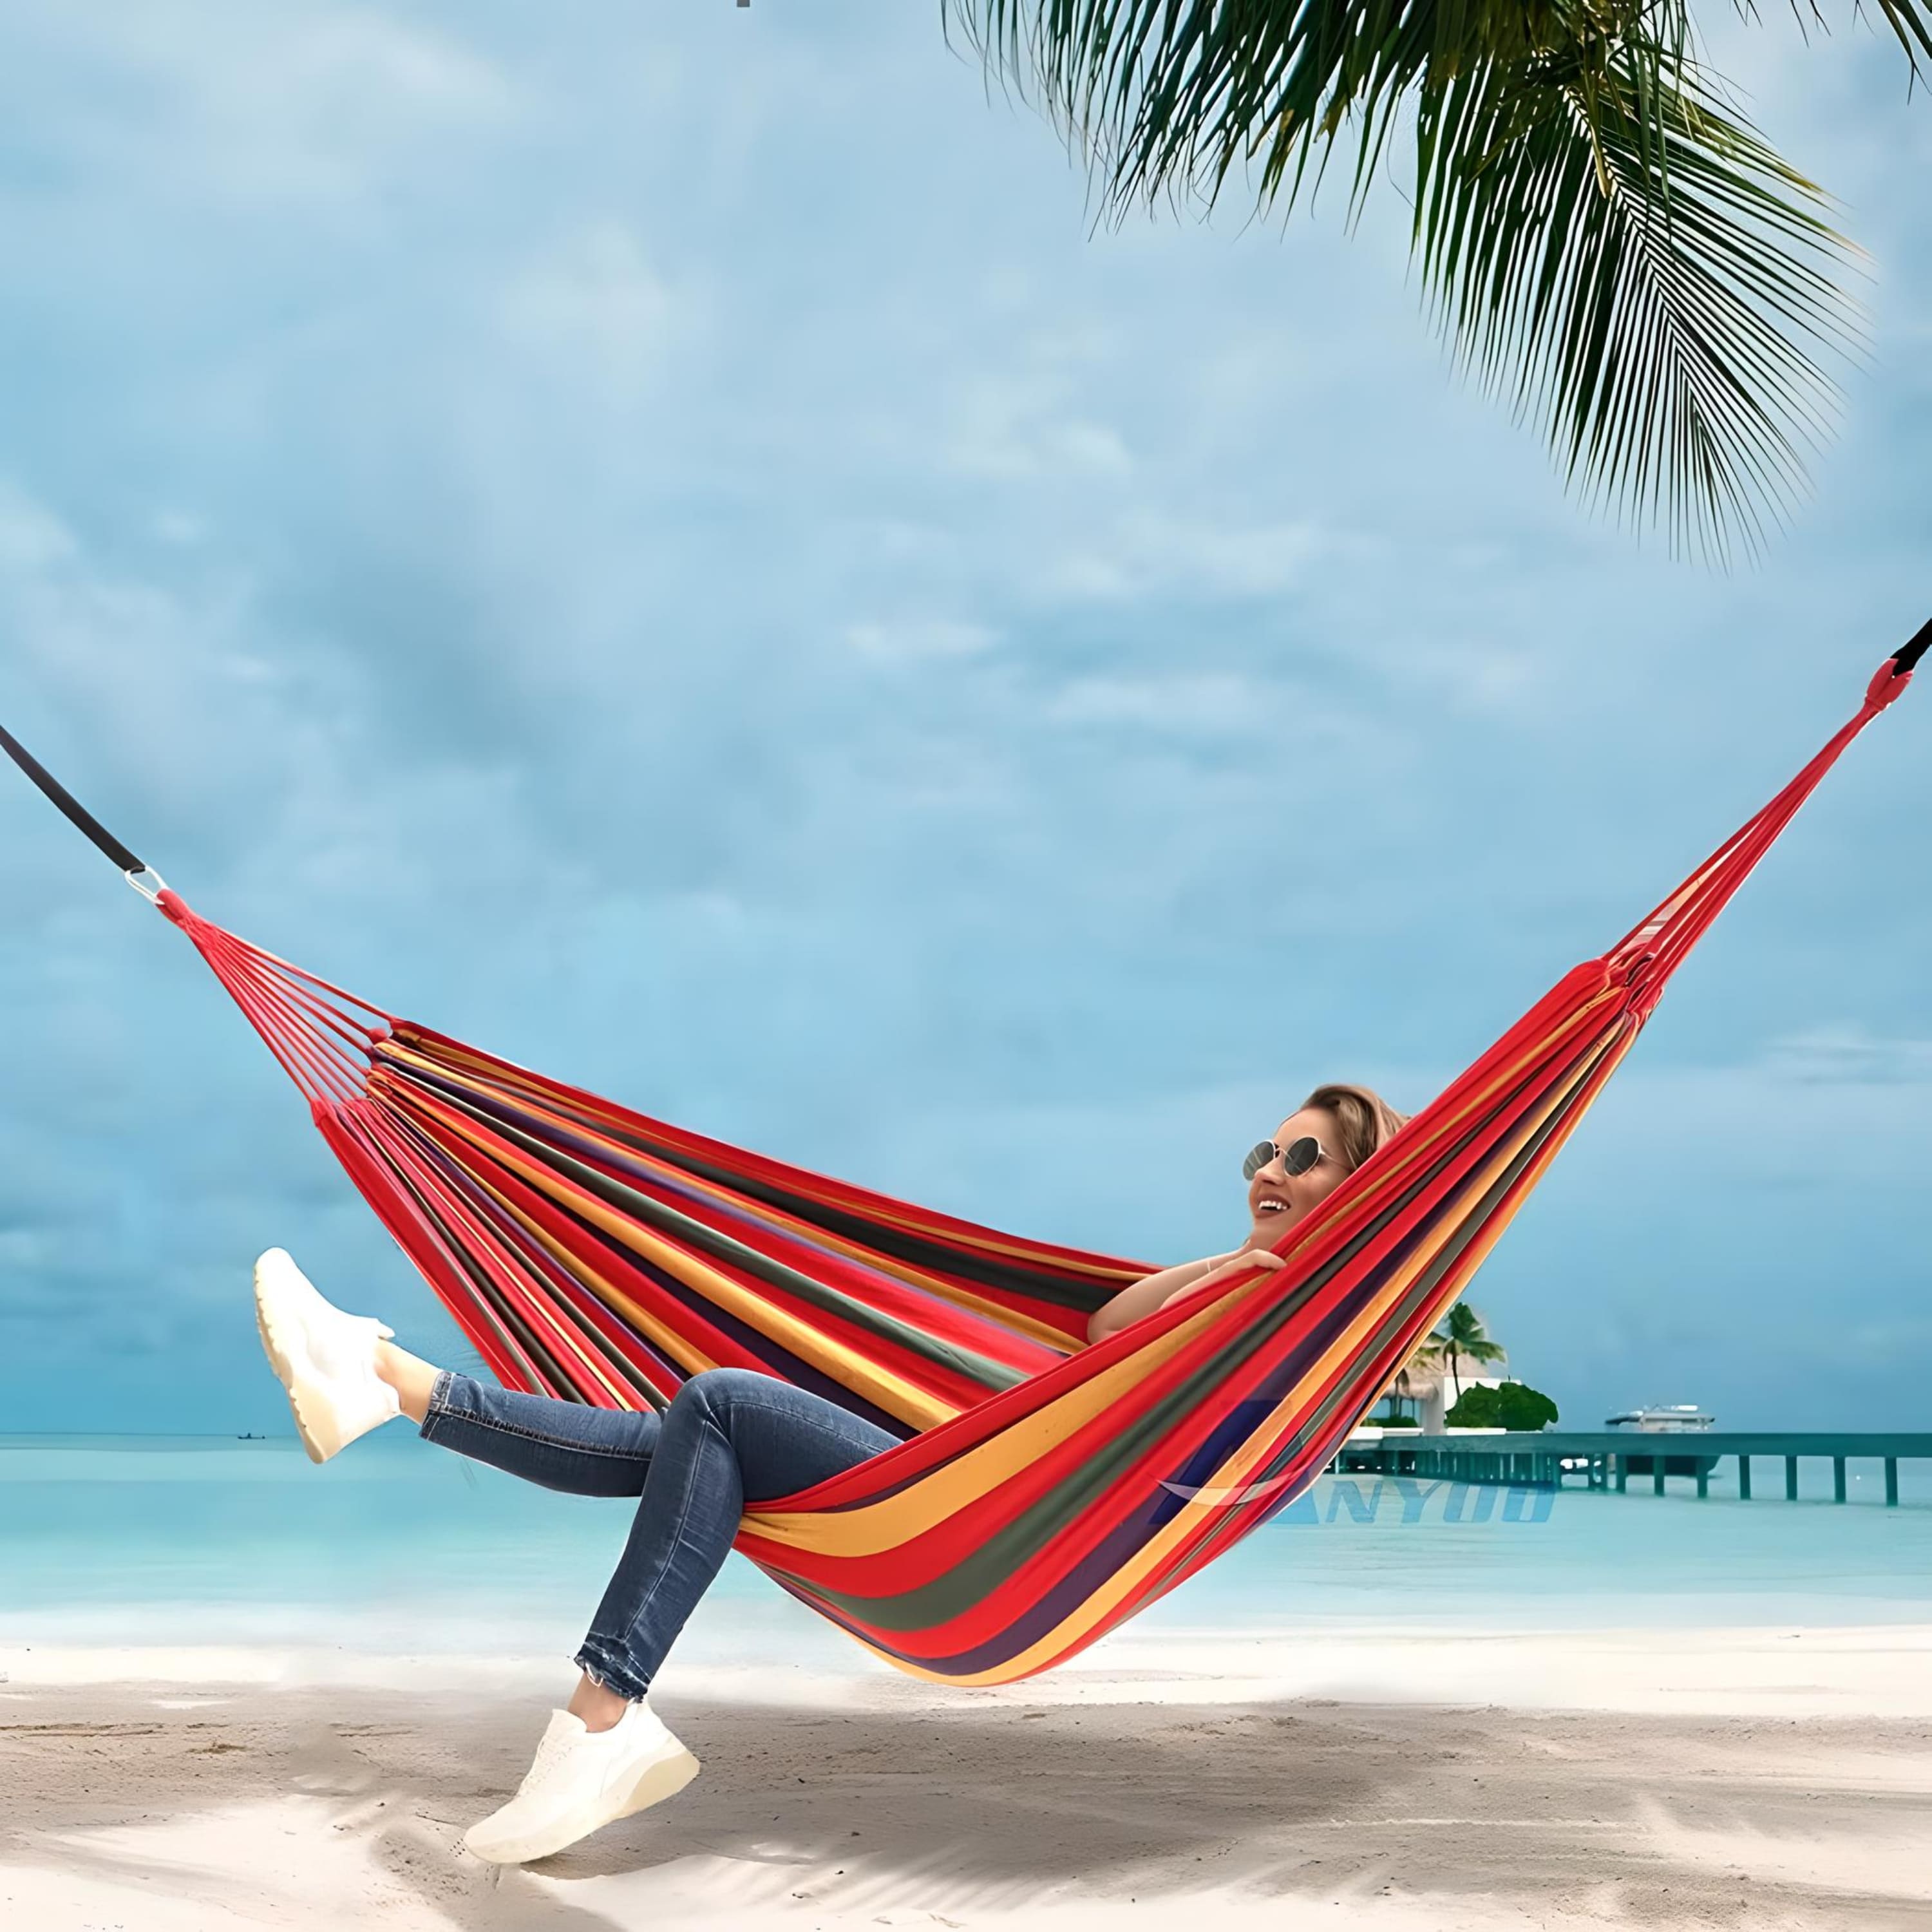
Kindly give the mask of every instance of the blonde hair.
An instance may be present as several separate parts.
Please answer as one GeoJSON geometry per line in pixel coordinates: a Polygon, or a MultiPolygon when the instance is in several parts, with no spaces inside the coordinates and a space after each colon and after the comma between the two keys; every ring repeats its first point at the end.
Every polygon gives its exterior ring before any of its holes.
{"type": "Polygon", "coordinates": [[[1329,1083],[1318,1087],[1302,1104],[1304,1108],[1320,1108],[1330,1113],[1337,1121],[1339,1144],[1336,1151],[1351,1172],[1388,1140],[1410,1117],[1396,1112],[1374,1090],[1353,1083],[1329,1083]]]}

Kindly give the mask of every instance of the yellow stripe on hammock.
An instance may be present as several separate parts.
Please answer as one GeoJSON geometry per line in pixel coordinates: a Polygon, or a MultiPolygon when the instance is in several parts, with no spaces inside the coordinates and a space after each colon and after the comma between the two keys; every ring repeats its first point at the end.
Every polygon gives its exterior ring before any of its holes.
{"type": "MultiPolygon", "coordinates": [[[[1030,1340],[1066,1352],[1066,1332],[849,1238],[838,1234],[804,1217],[686,1170],[662,1156],[650,1154],[532,1099],[530,1109],[542,1118],[598,1143],[623,1161],[638,1161],[682,1189],[699,1193],[719,1206],[752,1211],[770,1225],[980,1316],[1030,1340]]],[[[442,1064],[392,1040],[380,1043],[376,1051],[385,1060],[414,1066],[487,1099],[493,1090],[479,1078],[455,1073],[442,1064]]],[[[1119,1280],[1124,1286],[1142,1277],[1132,1268],[1079,1270],[1099,1280],[1119,1280]]]]}
{"type": "Polygon", "coordinates": [[[542,1193],[561,1204],[790,1352],[885,1411],[922,1430],[951,1418],[958,1409],[830,1339],[758,1293],[732,1281],[694,1255],[632,1222],[592,1193],[509,1147],[488,1148],[480,1130],[461,1113],[448,1110],[404,1082],[395,1082],[400,1103],[437,1120],[542,1193]]]}

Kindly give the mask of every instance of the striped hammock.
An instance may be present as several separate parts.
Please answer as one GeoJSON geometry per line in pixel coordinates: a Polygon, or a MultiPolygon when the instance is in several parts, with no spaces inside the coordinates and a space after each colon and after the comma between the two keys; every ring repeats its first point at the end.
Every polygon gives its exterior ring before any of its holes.
{"type": "MultiPolygon", "coordinates": [[[[655,1120],[391,1015],[208,922],[164,886],[150,896],[191,940],[309,1100],[316,1124],[354,1182],[506,1387],[615,1408],[662,1406],[686,1376],[717,1365],[759,1370],[830,1398],[902,1438],[855,1468],[790,1496],[747,1504],[735,1546],[782,1586],[908,1674],[968,1685],[1015,1682],[1064,1660],[1181,1582],[1303,1493],[1461,1292],[1635,1040],[1672,973],[1852,738],[1905,688],[1931,626],[1874,677],[1861,710],[1781,792],[1603,956],[1581,964],[1276,1245],[1287,1265],[1211,1282],[1090,1346],[1088,1316],[1149,1268],[1143,1264],[1031,1240],[905,1203],[655,1120]]],[[[137,872],[146,870],[54,787],[49,796],[137,872]]]]}

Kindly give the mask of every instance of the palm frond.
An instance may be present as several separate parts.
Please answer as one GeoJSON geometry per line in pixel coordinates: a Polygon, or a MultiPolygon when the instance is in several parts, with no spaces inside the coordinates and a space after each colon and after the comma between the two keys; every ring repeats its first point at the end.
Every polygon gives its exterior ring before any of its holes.
{"type": "MultiPolygon", "coordinates": [[[[1932,11],[1922,0],[1876,0],[1878,10],[1897,38],[1907,58],[1909,71],[1916,80],[1918,74],[1921,55],[1932,58],[1932,11]]],[[[1790,0],[1792,12],[1802,28],[1815,26],[1828,33],[1832,22],[1816,0],[1790,0]]],[[[1739,16],[1756,23],[1761,17],[1756,0],[1734,0],[1739,16]]],[[[1862,0],[1852,0],[1850,11],[1853,20],[1862,20],[1864,10],[1862,0]]]]}
{"type": "Polygon", "coordinates": [[[1426,286],[1460,362],[1542,427],[1583,492],[1640,518],[1670,514],[1673,545],[1721,559],[1735,538],[1754,552],[1804,488],[1806,456],[1826,434],[1838,394],[1819,352],[1850,352],[1861,339],[1858,312],[1834,277],[1856,251],[1824,220],[1820,192],[1724,109],[1695,68],[1625,50],[1588,92],[1567,76],[1548,86],[1497,68],[1423,90],[1419,118],[1415,244],[1426,286]]]}
{"type": "MultiPolygon", "coordinates": [[[[1893,30],[1906,54],[1913,74],[1916,76],[1920,53],[1932,58],[1932,11],[1920,0],[1877,0],[1878,9],[1893,30]]],[[[1863,12],[1856,1],[1852,10],[1856,18],[1863,12]]]]}
{"type": "Polygon", "coordinates": [[[1138,202],[1192,195],[1211,206],[1236,166],[1258,166],[1259,203],[1292,206],[1313,160],[1322,164],[1345,133],[1362,140],[1358,179],[1365,181],[1402,94],[1429,67],[1444,74],[1486,58],[1523,57],[1556,31],[1560,10],[1546,0],[940,0],[943,23],[959,18],[964,37],[1000,80],[1046,111],[1100,182],[1117,217],[1138,202]]]}
{"type": "MultiPolygon", "coordinates": [[[[1434,310],[1460,360],[1550,436],[1573,488],[1636,517],[1668,515],[1673,548],[1722,560],[1735,540],[1754,552],[1790,508],[1837,400],[1822,357],[1858,343],[1858,314],[1834,278],[1856,251],[1824,221],[1821,194],[1728,110],[1689,55],[1688,0],[941,0],[988,69],[1052,116],[1118,218],[1134,204],[1192,197],[1212,208],[1238,168],[1246,172],[1261,209],[1290,208],[1346,141],[1354,148],[1349,212],[1358,214],[1406,107],[1417,109],[1418,152],[1414,245],[1434,310]]],[[[1906,48],[1932,49],[1932,0],[1876,0],[1906,48]]]]}

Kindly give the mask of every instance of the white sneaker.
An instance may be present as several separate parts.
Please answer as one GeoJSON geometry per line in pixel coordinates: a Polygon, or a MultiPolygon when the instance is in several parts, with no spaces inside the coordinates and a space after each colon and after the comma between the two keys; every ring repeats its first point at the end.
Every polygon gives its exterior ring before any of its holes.
{"type": "Polygon", "coordinates": [[[298,1433],[310,1460],[320,1464],[350,1442],[401,1412],[397,1394],[375,1371],[375,1342],[394,1332],[373,1318],[352,1316],[333,1306],[314,1288],[285,1250],[277,1248],[264,1252],[254,1266],[254,1292],[259,1330],[271,1364],[288,1392],[298,1433]]]}
{"type": "Polygon", "coordinates": [[[493,1864],[518,1864],[550,1856],[616,1819],[633,1814],[676,1793],[698,1774],[700,1762],[668,1731],[644,1700],[635,1700],[614,1726],[591,1732],[580,1718],[564,1709],[553,1711],[530,1768],[512,1799],[468,1829],[462,1843],[474,1856],[493,1864]]]}

